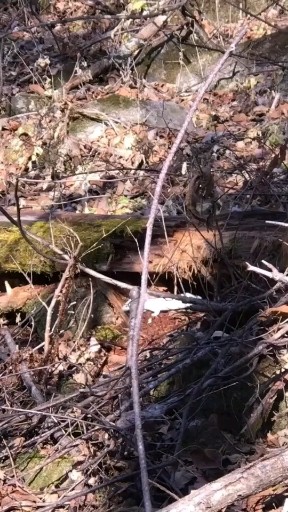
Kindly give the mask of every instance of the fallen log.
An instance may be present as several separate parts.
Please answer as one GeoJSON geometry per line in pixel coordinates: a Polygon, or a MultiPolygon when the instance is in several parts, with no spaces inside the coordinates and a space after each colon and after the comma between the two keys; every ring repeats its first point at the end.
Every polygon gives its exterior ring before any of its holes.
{"type": "Polygon", "coordinates": [[[253,462],[246,466],[238,469],[229,474],[190,493],[190,494],[174,503],[162,509],[161,512],[206,512],[211,511],[216,512],[223,509],[237,501],[242,500],[250,496],[273,486],[280,484],[288,478],[288,449],[283,450],[274,450],[269,454],[261,459],[253,462]]]}
{"type": "MultiPolygon", "coordinates": [[[[213,227],[197,224],[183,216],[166,217],[156,219],[150,257],[149,272],[177,272],[179,276],[188,277],[197,272],[206,274],[210,263],[223,258],[234,263],[243,261],[256,262],[266,258],[280,269],[287,266],[287,252],[288,232],[287,227],[268,224],[264,220],[286,221],[288,216],[283,212],[261,211],[235,212],[229,215],[218,215],[213,227]]],[[[147,218],[136,214],[120,216],[68,213],[62,212],[24,211],[20,213],[22,222],[26,229],[66,252],[73,243],[73,232],[83,244],[83,262],[95,270],[142,272],[141,252],[144,244],[147,218]]],[[[19,270],[19,263],[23,271],[52,272],[60,269],[57,264],[40,257],[23,239],[17,229],[1,213],[0,218],[0,270],[19,270]]],[[[11,215],[16,219],[16,213],[11,211],[11,215]]]]}

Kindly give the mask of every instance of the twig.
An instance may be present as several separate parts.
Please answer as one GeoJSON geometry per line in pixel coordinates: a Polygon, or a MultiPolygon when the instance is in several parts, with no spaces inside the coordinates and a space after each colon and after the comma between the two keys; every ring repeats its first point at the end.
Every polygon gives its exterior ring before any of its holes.
{"type": "Polygon", "coordinates": [[[87,300],[83,306],[83,311],[81,315],[81,317],[79,321],[79,326],[75,334],[75,340],[76,342],[80,340],[83,334],[86,329],[89,322],[91,318],[93,303],[93,284],[91,279],[89,277],[90,291],[90,297],[89,301],[87,300]],[[86,316],[86,320],[83,320],[85,316],[86,316]],[[88,303],[88,308],[87,306],[88,303]]]}
{"type": "Polygon", "coordinates": [[[262,260],[262,263],[267,266],[271,269],[271,272],[268,271],[249,264],[250,263],[246,262],[247,268],[248,271],[252,271],[256,273],[279,282],[286,284],[288,283],[288,276],[286,276],[282,273],[278,271],[275,267],[264,260],[262,260]]]}
{"type": "MultiPolygon", "coordinates": [[[[139,301],[140,292],[139,287],[134,287],[130,292],[129,296],[131,301],[129,315],[129,337],[127,353],[127,366],[130,367],[132,382],[133,387],[133,381],[135,366],[135,358],[138,354],[133,349],[133,336],[139,301]]],[[[138,372],[136,372],[136,379],[138,379],[138,372]]],[[[136,369],[137,367],[137,359],[136,361],[136,369]]]]}
{"type": "MultiPolygon", "coordinates": [[[[152,238],[154,222],[157,214],[159,200],[166,175],[178,148],[185,134],[187,128],[201,101],[203,96],[230,55],[243,37],[247,29],[243,27],[233,41],[229,48],[221,58],[204,84],[203,84],[190,108],[183,125],[175,140],[171,149],[164,163],[157,182],[151,208],[151,210],[147,225],[143,258],[143,264],[140,293],[137,316],[135,321],[134,330],[132,337],[133,351],[138,354],[138,346],[142,319],[147,292],[148,271],[149,263],[149,256],[152,238]]],[[[146,461],[145,456],[143,434],[142,429],[135,429],[137,441],[139,459],[140,465],[142,460],[141,474],[142,488],[145,510],[147,512],[151,512],[152,510],[146,461]]],[[[135,413],[140,410],[140,406],[139,389],[134,388],[134,392],[132,388],[134,409],[135,413]]]]}
{"type": "Polygon", "coordinates": [[[279,103],[281,96],[279,92],[277,92],[274,98],[270,108],[269,113],[273,112],[275,110],[279,103]]]}
{"type": "Polygon", "coordinates": [[[69,415],[59,414],[47,412],[41,410],[41,411],[36,408],[32,409],[26,409],[14,407],[10,407],[2,405],[4,406],[1,407],[5,410],[15,412],[22,413],[29,416],[41,416],[50,418],[55,419],[69,420],[70,422],[74,421],[80,423],[84,425],[91,425],[91,427],[95,427],[95,421],[84,420],[80,418],[75,418],[75,416],[69,415]]]}
{"type": "Polygon", "coordinates": [[[143,497],[145,509],[146,512],[152,512],[152,506],[151,502],[147,467],[143,434],[142,429],[141,409],[139,391],[138,351],[138,345],[134,343],[134,338],[135,326],[137,319],[137,314],[139,303],[140,292],[139,287],[135,287],[130,293],[131,302],[130,311],[129,342],[127,354],[127,359],[131,374],[131,386],[135,424],[135,430],[141,476],[143,497]]]}
{"type": "Polygon", "coordinates": [[[151,480],[149,480],[150,483],[156,487],[160,489],[176,500],[176,501],[180,499],[177,495],[168,490],[167,488],[162,485],[161,485],[155,481],[151,480]]]}
{"type": "Polygon", "coordinates": [[[51,302],[48,308],[46,322],[44,340],[44,365],[50,352],[51,330],[51,325],[53,312],[57,301],[58,301],[61,296],[64,287],[66,282],[71,276],[71,272],[74,272],[76,267],[76,259],[79,253],[82,244],[79,244],[74,254],[69,261],[64,272],[60,281],[55,291],[51,302]]]}
{"type": "Polygon", "coordinates": [[[266,221],[267,224],[271,224],[285,227],[288,227],[288,224],[284,222],[272,221],[266,221]]]}

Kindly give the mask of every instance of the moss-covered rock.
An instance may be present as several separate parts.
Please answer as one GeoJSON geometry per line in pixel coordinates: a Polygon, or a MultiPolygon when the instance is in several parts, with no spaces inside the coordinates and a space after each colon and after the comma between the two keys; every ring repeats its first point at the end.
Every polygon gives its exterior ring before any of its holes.
{"type": "Polygon", "coordinates": [[[24,454],[19,456],[16,461],[16,466],[20,471],[26,484],[35,491],[40,491],[48,488],[53,485],[54,486],[72,469],[74,460],[71,457],[67,456],[60,457],[49,463],[49,462],[43,467],[46,457],[40,454],[40,452],[36,451],[31,454],[24,454]]]}

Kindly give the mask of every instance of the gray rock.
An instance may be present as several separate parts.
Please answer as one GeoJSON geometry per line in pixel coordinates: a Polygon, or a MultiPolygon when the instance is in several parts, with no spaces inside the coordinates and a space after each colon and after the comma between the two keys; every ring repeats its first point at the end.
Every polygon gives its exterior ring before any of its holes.
{"type": "Polygon", "coordinates": [[[104,131],[105,131],[106,127],[103,122],[99,122],[94,120],[82,117],[82,118],[76,120],[71,123],[70,129],[69,133],[78,139],[85,141],[92,142],[96,140],[103,135],[104,131]]]}
{"type": "MultiPolygon", "coordinates": [[[[187,114],[187,110],[172,101],[139,101],[115,94],[96,101],[89,102],[76,110],[77,113],[89,118],[89,122],[93,118],[99,124],[100,121],[108,124],[119,123],[123,125],[127,125],[144,124],[152,128],[167,128],[178,131],[182,127],[187,114]]],[[[191,121],[187,131],[190,132],[196,129],[191,121]]],[[[75,122],[72,126],[73,135],[75,133],[75,122]]],[[[89,124],[91,130],[93,125],[89,124]]],[[[78,136],[82,135],[78,131],[78,136]]]]}
{"type": "Polygon", "coordinates": [[[19,93],[11,98],[11,116],[33,112],[38,112],[49,105],[50,100],[47,96],[42,96],[26,93],[19,93]]]}

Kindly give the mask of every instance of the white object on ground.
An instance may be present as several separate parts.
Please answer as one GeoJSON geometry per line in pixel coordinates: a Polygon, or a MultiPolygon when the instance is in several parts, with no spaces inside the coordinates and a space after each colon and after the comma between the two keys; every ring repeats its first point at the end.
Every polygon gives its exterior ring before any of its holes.
{"type": "MultiPolygon", "coordinates": [[[[158,316],[160,312],[167,311],[179,310],[193,307],[192,303],[183,303],[180,298],[181,296],[193,298],[198,299],[202,299],[201,297],[188,293],[183,294],[179,295],[179,300],[171,298],[155,297],[148,295],[147,296],[144,306],[144,311],[151,311],[153,316],[158,316]]],[[[124,305],[122,309],[125,311],[129,311],[130,309],[131,299],[129,299],[124,305]]]]}
{"type": "Polygon", "coordinates": [[[284,504],[282,512],[288,512],[288,500],[286,497],[284,504]]]}
{"type": "Polygon", "coordinates": [[[96,353],[100,351],[101,350],[101,346],[98,342],[95,337],[92,336],[90,339],[89,347],[89,351],[92,352],[96,353]]]}

